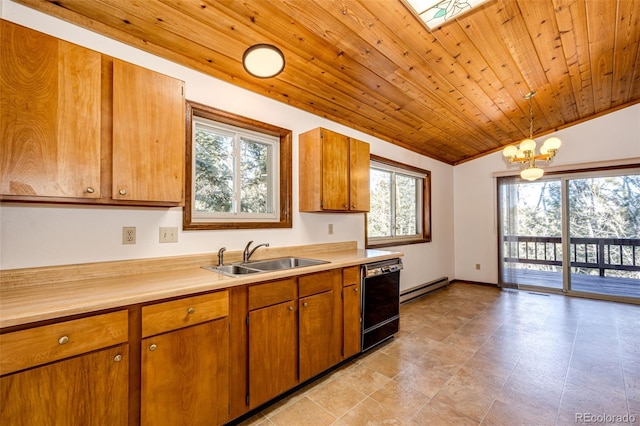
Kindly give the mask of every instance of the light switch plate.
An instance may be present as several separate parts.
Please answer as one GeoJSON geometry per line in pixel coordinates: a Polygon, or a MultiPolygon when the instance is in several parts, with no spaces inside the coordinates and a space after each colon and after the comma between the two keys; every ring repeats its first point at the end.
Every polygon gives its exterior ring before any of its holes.
{"type": "Polygon", "coordinates": [[[178,227],[159,227],[159,243],[178,243],[178,227]]]}

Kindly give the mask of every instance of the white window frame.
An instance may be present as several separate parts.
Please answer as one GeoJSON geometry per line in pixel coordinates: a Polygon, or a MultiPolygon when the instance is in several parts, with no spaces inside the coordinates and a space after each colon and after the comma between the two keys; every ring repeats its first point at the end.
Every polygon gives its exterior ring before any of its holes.
{"type": "MultiPolygon", "coordinates": [[[[219,134],[230,136],[233,140],[234,173],[233,177],[234,195],[232,212],[204,212],[196,210],[195,206],[196,196],[192,197],[191,203],[192,219],[193,223],[199,223],[215,221],[220,222],[280,222],[278,206],[280,202],[277,184],[280,180],[278,163],[279,155],[279,138],[230,125],[213,121],[203,117],[194,117],[192,121],[193,130],[192,157],[196,157],[196,146],[195,139],[198,128],[203,129],[219,134]],[[264,213],[248,213],[240,211],[242,193],[241,182],[241,145],[243,139],[267,145],[269,150],[267,167],[268,181],[268,204],[270,212],[264,213]]],[[[192,161],[192,176],[195,176],[196,161],[192,161]]],[[[192,182],[192,193],[195,194],[195,178],[192,182]]]]}

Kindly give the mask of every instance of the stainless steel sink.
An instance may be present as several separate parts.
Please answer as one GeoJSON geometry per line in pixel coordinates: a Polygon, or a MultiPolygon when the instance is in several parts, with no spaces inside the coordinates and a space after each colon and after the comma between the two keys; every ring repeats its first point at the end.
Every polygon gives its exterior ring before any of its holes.
{"type": "Polygon", "coordinates": [[[203,266],[202,268],[215,272],[234,277],[263,272],[263,271],[246,267],[240,264],[228,264],[230,265],[214,266],[203,266]]]}
{"type": "Polygon", "coordinates": [[[203,266],[202,268],[229,276],[235,277],[264,272],[293,269],[303,267],[329,263],[331,262],[321,260],[295,257],[285,257],[281,258],[258,260],[244,263],[240,263],[218,266],[203,266]]]}
{"type": "Polygon", "coordinates": [[[281,258],[258,260],[242,264],[248,267],[265,271],[271,271],[289,269],[328,263],[330,262],[315,259],[311,259],[294,257],[285,257],[281,258]]]}

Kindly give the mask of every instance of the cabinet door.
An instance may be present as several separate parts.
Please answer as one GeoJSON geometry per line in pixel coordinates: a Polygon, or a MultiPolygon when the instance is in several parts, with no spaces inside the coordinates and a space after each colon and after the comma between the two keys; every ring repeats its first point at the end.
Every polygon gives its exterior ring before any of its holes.
{"type": "Polygon", "coordinates": [[[322,161],[322,208],[325,210],[349,210],[349,140],[346,136],[333,132],[327,130],[323,130],[322,161]]]}
{"type": "Polygon", "coordinates": [[[2,20],[0,24],[0,94],[0,193],[4,195],[100,198],[100,139],[101,117],[101,55],[96,52],[2,20]]]}
{"type": "Polygon", "coordinates": [[[216,425],[225,423],[228,419],[229,389],[229,328],[228,319],[224,318],[152,337],[142,339],[142,358],[141,423],[145,425],[216,425]]]}
{"type": "Polygon", "coordinates": [[[300,380],[304,381],[311,378],[339,362],[341,357],[341,344],[340,340],[341,332],[334,322],[337,307],[334,302],[334,291],[326,292],[299,299],[299,344],[300,380]]]}
{"type": "Polygon", "coordinates": [[[350,174],[350,210],[355,211],[361,211],[368,212],[370,209],[370,150],[369,144],[355,139],[349,139],[350,174]]]}
{"type": "Polygon", "coordinates": [[[359,353],[361,349],[361,324],[360,320],[361,298],[359,290],[359,285],[355,285],[344,286],[343,293],[343,321],[344,333],[344,357],[347,358],[359,353]]]}
{"type": "Polygon", "coordinates": [[[297,329],[293,302],[289,301],[249,312],[249,403],[251,410],[295,386],[297,382],[297,348],[296,335],[297,329]]]}
{"type": "Polygon", "coordinates": [[[182,81],[115,59],[113,65],[113,177],[112,198],[118,200],[155,201],[164,202],[183,202],[185,151],[185,104],[182,81]]]}
{"type": "Polygon", "coordinates": [[[60,361],[40,367],[0,377],[0,424],[17,426],[48,425],[124,425],[128,424],[128,344],[119,346],[60,361]]]}

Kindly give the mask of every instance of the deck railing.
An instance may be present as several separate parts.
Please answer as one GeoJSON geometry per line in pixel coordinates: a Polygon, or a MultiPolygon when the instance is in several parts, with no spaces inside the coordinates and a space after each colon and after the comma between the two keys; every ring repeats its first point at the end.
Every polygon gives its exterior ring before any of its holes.
{"type": "MultiPolygon", "coordinates": [[[[599,276],[605,276],[605,270],[640,271],[640,239],[602,238],[571,238],[569,246],[571,266],[580,268],[599,269],[599,276]]],[[[504,236],[503,241],[503,254],[505,262],[523,263],[560,266],[562,262],[562,241],[560,237],[510,236],[504,236]]]]}

